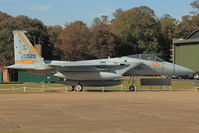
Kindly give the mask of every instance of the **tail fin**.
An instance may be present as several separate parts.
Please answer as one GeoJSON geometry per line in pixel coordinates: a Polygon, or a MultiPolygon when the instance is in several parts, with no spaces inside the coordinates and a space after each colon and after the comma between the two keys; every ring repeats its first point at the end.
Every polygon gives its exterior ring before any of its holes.
{"type": "Polygon", "coordinates": [[[27,64],[31,64],[44,63],[41,57],[35,49],[31,43],[28,39],[25,34],[27,32],[25,31],[13,31],[14,37],[14,52],[15,60],[15,64],[22,64],[26,63],[27,64]]]}

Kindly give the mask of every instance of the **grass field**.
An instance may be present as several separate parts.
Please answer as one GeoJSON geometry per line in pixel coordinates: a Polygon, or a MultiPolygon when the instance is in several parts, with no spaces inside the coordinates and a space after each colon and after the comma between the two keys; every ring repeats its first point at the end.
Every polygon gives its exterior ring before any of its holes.
{"type": "MultiPolygon", "coordinates": [[[[53,92],[65,92],[68,90],[70,90],[71,86],[61,84],[51,83],[30,83],[18,84],[14,83],[16,84],[0,84],[0,93],[7,93],[11,92],[20,93],[32,93],[53,92]]],[[[171,89],[170,86],[141,86],[139,80],[136,80],[135,85],[138,91],[139,90],[169,90],[190,89],[194,89],[194,81],[188,80],[172,80],[171,89]]],[[[128,80],[124,80],[122,84],[123,85],[121,85],[106,87],[103,88],[105,91],[116,90],[128,90],[128,88],[131,84],[128,80]]],[[[84,90],[102,90],[102,88],[103,87],[84,87],[84,90]]]]}

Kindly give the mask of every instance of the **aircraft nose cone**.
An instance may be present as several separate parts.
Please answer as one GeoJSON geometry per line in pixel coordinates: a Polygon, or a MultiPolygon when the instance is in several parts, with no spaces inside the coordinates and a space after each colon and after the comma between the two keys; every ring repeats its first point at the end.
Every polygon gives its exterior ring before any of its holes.
{"type": "Polygon", "coordinates": [[[179,76],[184,75],[191,75],[195,73],[194,71],[188,68],[177,65],[173,66],[176,68],[174,68],[175,70],[175,74],[177,75],[181,75],[179,76]]]}

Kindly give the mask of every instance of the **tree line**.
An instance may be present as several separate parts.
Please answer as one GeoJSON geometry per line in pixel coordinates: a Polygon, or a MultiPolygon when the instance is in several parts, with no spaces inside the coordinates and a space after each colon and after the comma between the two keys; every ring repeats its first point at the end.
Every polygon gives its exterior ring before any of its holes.
{"type": "Polygon", "coordinates": [[[91,59],[103,58],[121,56],[141,53],[157,55],[165,60],[169,60],[170,56],[169,50],[173,38],[185,38],[192,32],[199,29],[199,0],[195,0],[190,5],[194,8],[188,15],[182,16],[182,20],[178,20],[172,17],[168,14],[166,14],[161,17],[157,17],[153,9],[146,6],[137,7],[127,10],[117,9],[113,14],[114,17],[110,20],[107,16],[96,17],[90,27],[81,21],[77,21],[61,26],[60,25],[48,26],[44,25],[43,22],[37,19],[33,19],[26,16],[20,16],[14,17],[0,11],[0,66],[6,66],[14,63],[13,38],[12,31],[17,30],[24,30],[28,31],[28,37],[33,44],[41,44],[43,48],[42,55],[45,60],[62,60],[73,61],[91,59]]]}

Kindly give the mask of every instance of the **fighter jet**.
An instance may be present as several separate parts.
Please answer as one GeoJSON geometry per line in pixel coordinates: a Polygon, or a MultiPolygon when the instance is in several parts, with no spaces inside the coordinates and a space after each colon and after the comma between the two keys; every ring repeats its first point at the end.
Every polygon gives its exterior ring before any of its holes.
{"type": "MultiPolygon", "coordinates": [[[[13,31],[14,37],[14,48],[15,64],[7,67],[13,69],[31,69],[39,71],[45,71],[54,76],[64,79],[63,82],[72,86],[73,90],[78,91],[82,91],[84,86],[109,86],[121,84],[121,78],[124,76],[131,76],[163,75],[167,76],[178,75],[190,75],[194,73],[193,71],[187,68],[177,65],[164,61],[158,57],[153,55],[145,54],[139,54],[120,57],[116,58],[98,59],[94,60],[74,61],[58,61],[50,60],[46,61],[42,59],[31,43],[25,35],[26,31],[13,31]]],[[[129,90],[134,91],[135,87],[130,85],[129,90]]]]}

